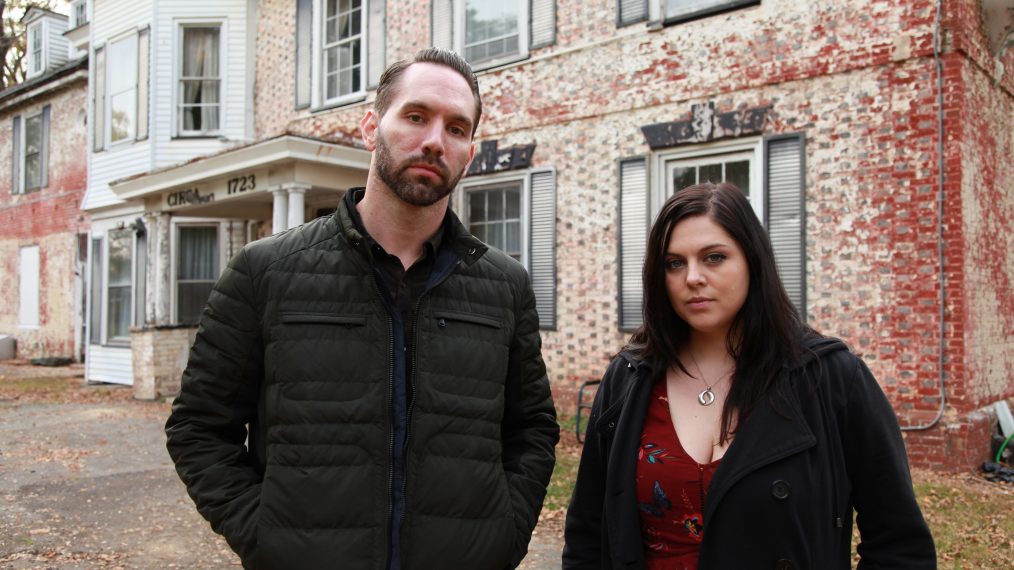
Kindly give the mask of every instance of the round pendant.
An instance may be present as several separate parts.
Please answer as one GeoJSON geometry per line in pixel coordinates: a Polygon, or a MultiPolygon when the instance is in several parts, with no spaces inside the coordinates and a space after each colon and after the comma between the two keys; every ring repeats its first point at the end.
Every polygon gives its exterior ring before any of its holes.
{"type": "Polygon", "coordinates": [[[716,397],[714,393],[709,386],[707,389],[699,393],[698,398],[699,404],[703,406],[709,406],[714,402],[716,397]]]}

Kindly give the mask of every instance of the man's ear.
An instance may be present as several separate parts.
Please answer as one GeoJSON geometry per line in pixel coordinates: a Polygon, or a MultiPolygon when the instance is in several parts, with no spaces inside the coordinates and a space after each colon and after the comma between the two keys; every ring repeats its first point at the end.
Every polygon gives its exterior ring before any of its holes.
{"type": "Polygon", "coordinates": [[[466,173],[471,163],[474,158],[475,147],[475,143],[473,141],[470,146],[469,157],[469,158],[464,168],[464,170],[466,173]]]}
{"type": "Polygon", "coordinates": [[[379,119],[374,110],[370,109],[366,113],[361,121],[360,126],[361,136],[367,150],[372,152],[376,147],[376,139],[379,119]]]}

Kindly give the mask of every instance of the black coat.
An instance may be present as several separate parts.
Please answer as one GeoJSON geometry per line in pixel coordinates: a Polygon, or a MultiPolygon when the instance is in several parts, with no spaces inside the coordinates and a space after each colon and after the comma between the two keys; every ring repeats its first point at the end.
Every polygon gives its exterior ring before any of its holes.
{"type": "MultiPolygon", "coordinates": [[[[860,568],[936,568],[934,543],[914,496],[904,445],[894,412],[868,368],[838,340],[822,339],[811,342],[812,355],[803,366],[787,372],[784,403],[762,402],[737,431],[712,480],[706,499],[699,569],[792,568],[821,570],[850,568],[853,509],[858,512],[860,568]]],[[[611,362],[596,396],[573,497],[566,519],[564,569],[593,568],[644,568],[644,552],[635,493],[635,463],[645,414],[656,373],[626,352],[611,362]]]]}
{"type": "MultiPolygon", "coordinates": [[[[196,506],[251,569],[385,569],[390,546],[393,358],[396,348],[390,315],[373,278],[368,241],[354,228],[344,199],[336,214],[248,245],[234,258],[211,293],[166,430],[170,455],[196,506]]],[[[534,297],[526,272],[516,261],[477,240],[452,216],[443,244],[456,256],[453,267],[428,287],[413,311],[412,397],[408,409],[408,440],[405,446],[405,513],[400,532],[401,568],[504,568],[517,565],[526,552],[554,464],[554,448],[559,432],[544,365],[534,297]]]]}

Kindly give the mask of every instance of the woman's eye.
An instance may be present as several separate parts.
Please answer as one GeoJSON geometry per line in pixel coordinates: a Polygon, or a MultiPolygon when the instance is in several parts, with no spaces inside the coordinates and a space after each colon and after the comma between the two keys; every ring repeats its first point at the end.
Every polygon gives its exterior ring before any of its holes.
{"type": "Polygon", "coordinates": [[[706,262],[713,263],[719,263],[725,260],[726,256],[723,254],[718,253],[714,253],[708,255],[705,259],[706,262]]]}
{"type": "Polygon", "coordinates": [[[666,261],[665,265],[667,269],[673,270],[682,268],[684,265],[684,261],[677,259],[672,259],[667,261],[666,261]]]}

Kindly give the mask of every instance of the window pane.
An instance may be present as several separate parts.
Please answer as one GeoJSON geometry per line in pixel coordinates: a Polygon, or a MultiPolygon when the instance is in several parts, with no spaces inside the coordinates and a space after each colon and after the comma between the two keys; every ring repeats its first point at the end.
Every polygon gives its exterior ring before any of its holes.
{"type": "Polygon", "coordinates": [[[505,190],[506,197],[506,219],[520,219],[521,214],[520,209],[521,202],[520,195],[520,188],[513,188],[505,190]]]}
{"type": "Polygon", "coordinates": [[[182,74],[184,78],[199,77],[217,78],[219,74],[219,27],[184,27],[183,32],[183,59],[182,74]]]}
{"type": "Polygon", "coordinates": [[[672,190],[674,192],[695,184],[696,182],[696,168],[692,167],[675,167],[673,170],[673,185],[672,190]]]}
{"type": "Polygon", "coordinates": [[[39,154],[25,156],[25,188],[30,189],[39,188],[41,185],[41,158],[39,154]]]}
{"type": "Polygon", "coordinates": [[[103,240],[92,238],[91,245],[90,303],[89,324],[89,342],[93,344],[101,344],[101,332],[102,300],[103,283],[102,266],[103,255],[102,250],[103,240]]]}
{"type": "Polygon", "coordinates": [[[177,271],[177,279],[182,280],[216,280],[218,273],[218,251],[217,228],[213,226],[206,227],[180,227],[178,248],[179,254],[179,265],[177,271]]]}
{"type": "Polygon", "coordinates": [[[132,90],[136,87],[137,63],[137,36],[133,35],[109,45],[108,52],[107,80],[110,93],[115,94],[128,89],[132,90]]]}
{"type": "Polygon", "coordinates": [[[666,18],[672,18],[690,15],[703,10],[721,7],[726,5],[731,6],[742,2],[742,0],[666,0],[666,18]]]}
{"type": "Polygon", "coordinates": [[[29,118],[25,121],[25,151],[26,155],[36,154],[40,152],[42,140],[41,115],[37,115],[29,118]]]}
{"type": "Polygon", "coordinates": [[[131,310],[131,291],[129,286],[125,287],[116,287],[110,286],[108,290],[108,336],[109,340],[122,340],[129,339],[130,316],[131,310]]]}
{"type": "Polygon", "coordinates": [[[179,284],[178,296],[178,322],[189,324],[198,322],[202,311],[207,302],[213,287],[214,283],[195,282],[193,283],[183,283],[179,284]]]}
{"type": "Polygon", "coordinates": [[[699,180],[701,183],[705,182],[718,183],[722,182],[724,178],[723,175],[721,162],[716,164],[703,165],[699,167],[699,180]]]}
{"type": "Polygon", "coordinates": [[[486,193],[482,192],[468,192],[467,194],[469,205],[469,219],[472,223],[485,221],[486,217],[485,213],[486,209],[485,205],[486,193]]]}
{"type": "Polygon", "coordinates": [[[521,226],[520,221],[505,223],[506,233],[506,238],[503,250],[517,259],[520,259],[521,243],[521,226]]]}
{"type": "Polygon", "coordinates": [[[488,191],[487,212],[487,219],[491,221],[500,221],[504,219],[504,202],[503,191],[499,190],[488,191]]]}
{"type": "Polygon", "coordinates": [[[465,8],[465,38],[464,49],[466,58],[471,62],[486,60],[517,53],[519,40],[519,3],[500,0],[467,0],[465,8]]]}
{"type": "Polygon", "coordinates": [[[110,138],[113,142],[133,137],[136,118],[135,91],[131,90],[126,92],[111,96],[110,103],[111,122],[110,129],[110,138]]]}
{"type": "Polygon", "coordinates": [[[107,281],[108,285],[107,296],[108,318],[107,316],[108,339],[123,339],[129,336],[132,290],[131,276],[133,235],[129,229],[109,232],[108,255],[109,261],[107,281]]]}
{"type": "Polygon", "coordinates": [[[725,181],[729,182],[735,185],[748,195],[750,187],[749,170],[749,161],[743,161],[726,162],[726,172],[725,181]]]}

